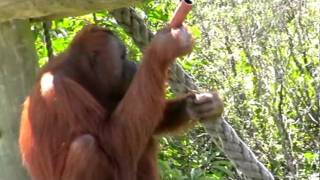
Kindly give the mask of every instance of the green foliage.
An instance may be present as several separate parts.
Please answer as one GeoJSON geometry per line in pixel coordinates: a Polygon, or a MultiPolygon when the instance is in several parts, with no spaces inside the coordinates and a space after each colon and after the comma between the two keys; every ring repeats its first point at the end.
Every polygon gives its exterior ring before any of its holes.
{"type": "MultiPolygon", "coordinates": [[[[314,0],[302,1],[286,1],[272,0],[268,1],[240,0],[229,0],[213,1],[197,0],[193,10],[186,22],[195,37],[196,46],[193,53],[178,61],[184,69],[194,77],[203,90],[210,90],[217,89],[224,98],[226,113],[230,122],[242,138],[254,151],[258,157],[273,173],[279,179],[309,179],[319,177],[319,168],[320,76],[319,45],[320,41],[319,30],[319,2],[314,0]]],[[[199,179],[207,180],[216,179],[239,179],[240,177],[232,165],[220,151],[210,141],[203,128],[198,126],[178,137],[167,136],[161,139],[161,149],[159,157],[159,164],[162,180],[199,179]]],[[[95,17],[91,14],[84,16],[52,21],[51,33],[55,54],[65,49],[76,32],[89,22],[95,22],[114,30],[128,46],[130,59],[137,61],[141,58],[141,53],[131,39],[126,34],[106,12],[96,12],[95,17]]],[[[153,31],[159,29],[168,22],[176,6],[175,1],[163,0],[146,1],[138,6],[138,11],[147,21],[148,27],[153,31]]],[[[36,38],[36,45],[41,65],[47,61],[42,26],[38,23],[34,23],[32,29],[36,38]]],[[[167,97],[174,97],[169,88],[167,97]]]]}

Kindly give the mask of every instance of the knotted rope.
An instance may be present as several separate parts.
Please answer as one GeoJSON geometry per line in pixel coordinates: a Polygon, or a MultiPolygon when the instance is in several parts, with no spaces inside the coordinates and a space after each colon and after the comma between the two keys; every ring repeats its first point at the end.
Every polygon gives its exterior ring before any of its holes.
{"type": "MultiPolygon", "coordinates": [[[[214,142],[225,154],[228,158],[234,164],[238,171],[242,172],[248,179],[267,180],[274,180],[273,176],[263,164],[259,162],[253,153],[249,148],[239,137],[231,126],[222,117],[218,120],[213,121],[211,120],[205,121],[204,120],[202,124],[211,138],[214,142]]],[[[154,35],[146,26],[143,19],[138,16],[134,9],[130,8],[122,8],[112,11],[111,13],[120,25],[125,29],[128,34],[130,34],[134,41],[141,50],[148,44],[154,35]]],[[[170,70],[171,75],[169,82],[173,91],[178,94],[187,92],[191,90],[198,90],[198,88],[191,77],[183,70],[181,66],[175,63],[172,66],[170,70]]]]}

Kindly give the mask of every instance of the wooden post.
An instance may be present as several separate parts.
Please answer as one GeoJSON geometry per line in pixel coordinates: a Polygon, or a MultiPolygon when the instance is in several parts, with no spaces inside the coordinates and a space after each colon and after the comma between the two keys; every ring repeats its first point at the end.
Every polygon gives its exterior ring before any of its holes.
{"type": "Polygon", "coordinates": [[[104,10],[110,10],[129,6],[140,1],[143,2],[143,0],[0,0],[0,22],[7,21],[13,19],[27,19],[31,18],[36,19],[54,19],[64,17],[72,16],[76,16],[90,13],[95,11],[104,10]]]}
{"type": "Polygon", "coordinates": [[[18,134],[21,105],[25,97],[29,91],[34,80],[37,63],[37,57],[34,44],[34,39],[30,27],[29,21],[21,20],[16,20],[14,21],[0,23],[0,180],[24,180],[28,179],[25,171],[21,164],[20,157],[18,151],[18,134]]]}

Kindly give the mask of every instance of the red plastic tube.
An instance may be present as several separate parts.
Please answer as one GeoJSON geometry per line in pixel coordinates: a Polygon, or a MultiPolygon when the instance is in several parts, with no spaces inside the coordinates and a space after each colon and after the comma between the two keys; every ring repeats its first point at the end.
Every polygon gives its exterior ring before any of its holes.
{"type": "Polygon", "coordinates": [[[181,0],[181,1],[178,6],[174,13],[173,17],[170,22],[169,24],[171,28],[177,28],[182,26],[183,22],[185,19],[187,15],[192,8],[192,1],[190,0],[181,0]]]}

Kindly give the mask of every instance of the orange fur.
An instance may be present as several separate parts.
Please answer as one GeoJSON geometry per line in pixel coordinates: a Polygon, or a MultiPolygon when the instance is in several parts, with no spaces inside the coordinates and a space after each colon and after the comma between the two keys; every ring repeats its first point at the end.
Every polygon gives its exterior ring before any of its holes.
{"type": "Polygon", "coordinates": [[[166,102],[164,96],[165,84],[168,67],[175,58],[190,51],[191,47],[183,47],[167,32],[160,33],[145,51],[141,65],[131,83],[132,74],[125,74],[134,71],[123,56],[122,44],[110,31],[94,26],[88,26],[77,35],[67,50],[62,54],[56,57],[42,70],[30,96],[25,101],[22,114],[19,143],[24,164],[33,180],[101,180],[112,179],[116,180],[145,179],[158,179],[156,164],[156,152],[157,146],[153,138],[154,133],[176,128],[188,120],[184,108],[175,108],[168,110],[172,107],[184,106],[186,99],[180,99],[177,106],[166,102]],[[175,119],[180,122],[170,124],[175,119]],[[167,48],[165,43],[170,43],[167,48]],[[171,121],[170,116],[174,117],[171,121]]]}

